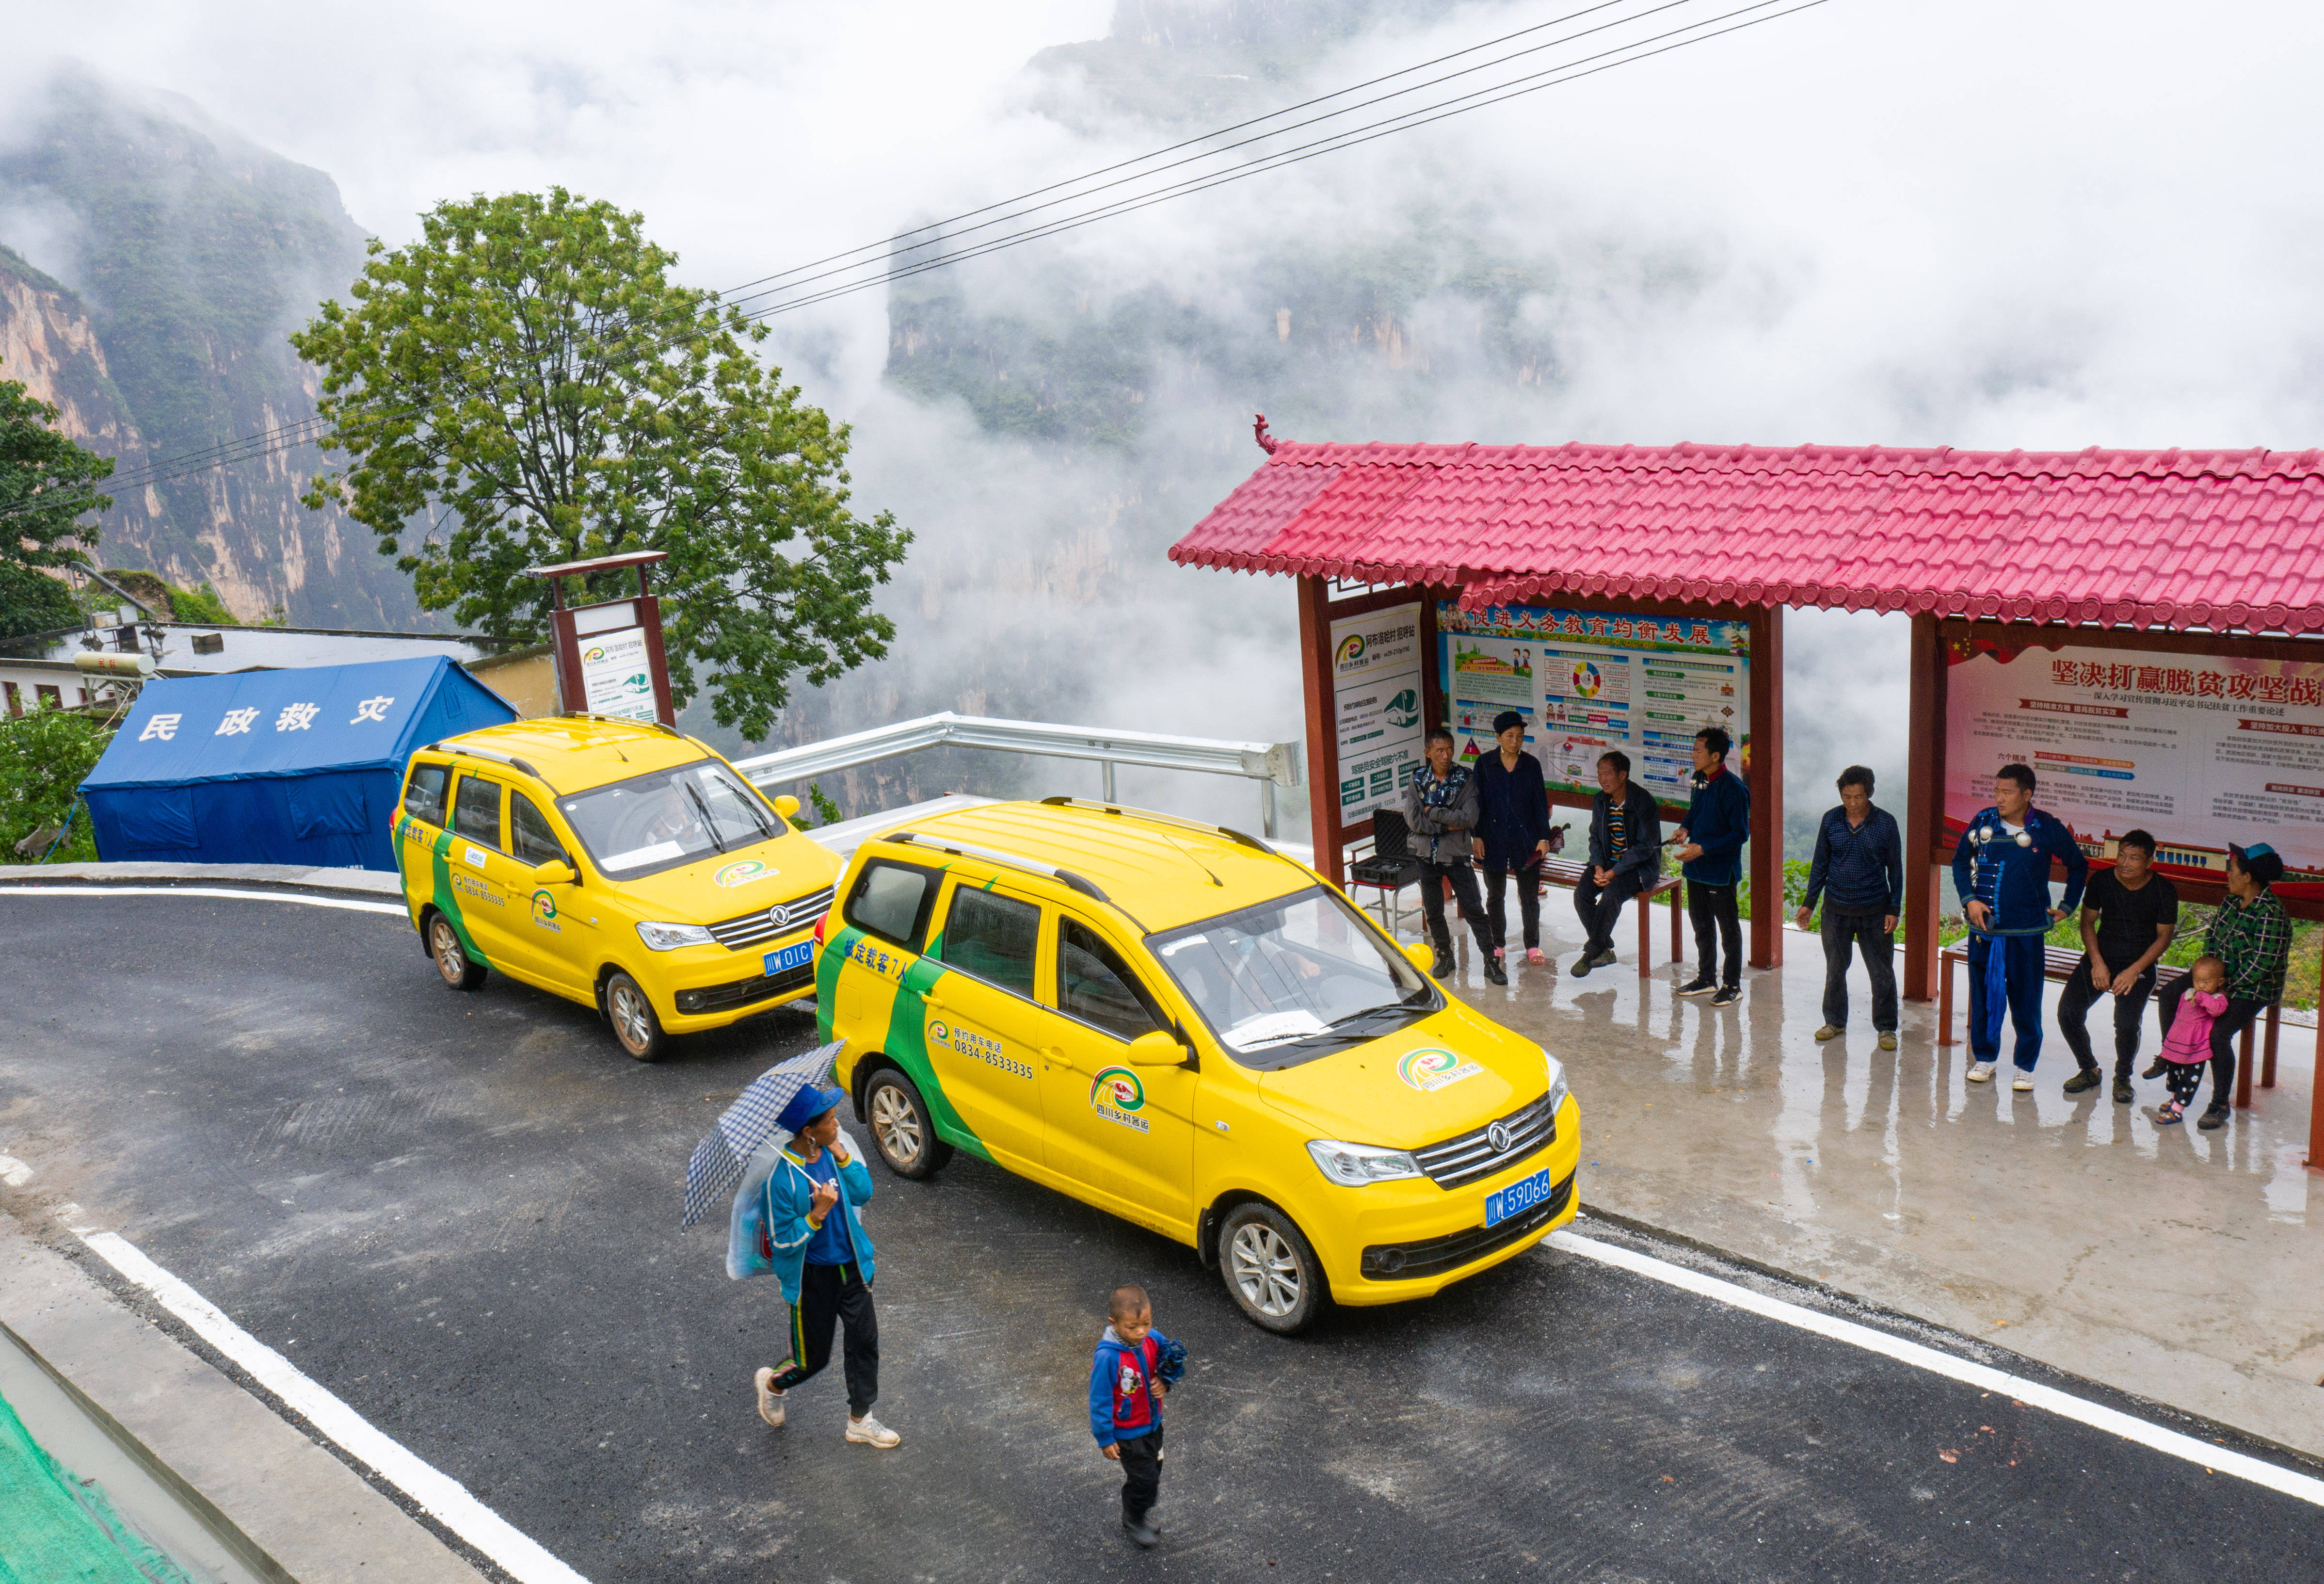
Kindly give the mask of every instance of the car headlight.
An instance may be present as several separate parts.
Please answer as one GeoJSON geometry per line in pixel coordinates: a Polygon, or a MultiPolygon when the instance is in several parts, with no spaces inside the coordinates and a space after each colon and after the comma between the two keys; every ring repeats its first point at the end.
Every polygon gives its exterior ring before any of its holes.
{"type": "Polygon", "coordinates": [[[1548,1053],[1545,1048],[1542,1052],[1549,1080],[1548,1096],[1548,1109],[1553,1118],[1562,1108],[1571,1092],[1563,1063],[1548,1053]]]}
{"type": "Polygon", "coordinates": [[[666,951],[694,945],[715,944],[715,939],[707,928],[696,924],[665,922],[639,922],[636,926],[637,932],[649,948],[657,951],[666,951]]]}
{"type": "Polygon", "coordinates": [[[1373,1182],[1420,1176],[1422,1171],[1409,1152],[1330,1140],[1311,1140],[1305,1147],[1324,1174],[1335,1182],[1357,1188],[1373,1182]]]}

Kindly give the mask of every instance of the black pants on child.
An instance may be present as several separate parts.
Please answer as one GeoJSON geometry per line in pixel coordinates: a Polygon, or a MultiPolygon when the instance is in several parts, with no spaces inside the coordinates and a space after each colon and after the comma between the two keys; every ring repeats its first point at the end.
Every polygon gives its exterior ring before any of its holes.
{"type": "Polygon", "coordinates": [[[786,1392],[818,1374],[830,1361],[835,1323],[844,1324],[844,1368],[851,1415],[859,1419],[868,1413],[878,1394],[879,1347],[876,1317],[871,1288],[862,1280],[861,1266],[855,1263],[835,1265],[811,1264],[802,1266],[799,1302],[793,1306],[791,1319],[791,1363],[774,1379],[773,1389],[786,1392]]]}
{"type": "Polygon", "coordinates": [[[2169,1094],[2183,1107],[2190,1106],[2200,1088],[2208,1063],[2203,1062],[2172,1063],[2166,1068],[2165,1079],[2169,1094]]]}
{"type": "Polygon", "coordinates": [[[1125,1478],[1121,1497],[1124,1517],[1132,1522],[1140,1522],[1158,1500],[1158,1486],[1164,1452],[1164,1427],[1158,1424],[1150,1432],[1117,1443],[1125,1478]]]}
{"type": "Polygon", "coordinates": [[[1584,956],[1591,959],[1613,949],[1613,933],[1625,902],[1637,894],[1646,878],[1642,870],[1635,869],[1616,873],[1609,885],[1599,887],[1592,871],[1585,871],[1574,885],[1574,905],[1577,917],[1585,931],[1584,956]]]}
{"type": "Polygon", "coordinates": [[[1736,885],[1712,885],[1689,881],[1685,885],[1688,910],[1692,927],[1699,965],[1697,978],[1706,981],[1715,979],[1727,987],[1739,987],[1742,961],[1738,890],[1736,885]],[[1723,941],[1726,958],[1723,977],[1720,972],[1719,946],[1723,941]]]}
{"type": "MultiPolygon", "coordinates": [[[[2096,990],[2090,977],[2090,956],[2086,952],[2077,964],[2061,994],[2057,1014],[2061,1033],[2083,1070],[2096,1070],[2098,1067],[2086,1024],[2090,1007],[2101,998],[2112,1001],[2116,1042],[2115,1076],[2127,1079],[2131,1075],[2140,1043],[2140,1023],[2158,975],[2153,964],[2142,973],[2125,995],[2096,990]]],[[[2108,974],[2117,976],[2135,958],[2119,966],[2107,962],[2108,974]]]]}
{"type": "Polygon", "coordinates": [[[1488,940],[1484,909],[1480,900],[1475,871],[1467,862],[1441,865],[1421,861],[1419,884],[1425,922],[1431,942],[1450,958],[1453,943],[1445,914],[1443,888],[1449,883],[1455,901],[1467,920],[1480,950],[1489,959],[1496,942],[1488,940]]]}
{"type": "Polygon", "coordinates": [[[1508,871],[1488,867],[1485,871],[1487,931],[1497,949],[1506,940],[1505,885],[1511,879],[1515,879],[1524,944],[1528,950],[1540,946],[1540,869],[1538,862],[1508,871]]]}
{"type": "MultiPolygon", "coordinates": [[[[2214,1082],[2210,1107],[2224,1108],[2231,1105],[2237,1062],[2236,1038],[2268,1005],[2255,999],[2228,996],[2227,1010],[2214,1021],[2210,1032],[2210,1058],[2209,1065],[2214,1082]]],[[[2180,1001],[2192,981],[2183,976],[2164,987],[2157,996],[2159,1016],[2166,1034],[2178,1012],[2180,1001]]],[[[2202,1064],[2190,1064],[2188,1070],[2200,1075],[2202,1064]]]]}

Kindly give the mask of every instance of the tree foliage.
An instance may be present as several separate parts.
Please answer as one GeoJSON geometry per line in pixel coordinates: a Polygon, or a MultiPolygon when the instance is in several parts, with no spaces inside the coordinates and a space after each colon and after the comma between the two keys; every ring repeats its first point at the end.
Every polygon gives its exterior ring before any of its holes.
{"type": "Polygon", "coordinates": [[[114,472],[114,460],[86,449],[55,429],[57,409],[29,395],[23,383],[0,379],[0,561],[20,566],[57,568],[87,563],[86,548],[97,542],[97,525],[82,518],[111,508],[111,497],[89,494],[92,486],[114,472]]]}
{"type": "Polygon", "coordinates": [[[0,560],[0,639],[81,626],[84,614],[72,591],[60,579],[13,561],[0,560]]]}
{"type": "MultiPolygon", "coordinates": [[[[668,551],[656,570],[673,691],[681,704],[709,685],[718,722],[763,738],[798,676],[816,686],[884,652],[894,627],[871,603],[911,541],[886,513],[865,522],[849,509],[847,435],[749,350],[766,332],[712,294],[668,281],[676,256],[645,239],[641,217],[558,190],[444,203],[424,217],[421,241],[391,253],[375,241],[349,306],[330,302],[291,342],[322,374],[320,407],[346,467],[317,481],[307,504],[339,499],[413,578],[420,604],[498,640],[545,640],[550,589],[522,569],[637,550],[668,551]]],[[[610,597],[628,586],[623,577],[594,592],[610,597]]]]}
{"type": "MultiPolygon", "coordinates": [[[[89,717],[41,704],[16,718],[0,715],[0,864],[34,860],[42,857],[38,848],[19,857],[16,844],[41,829],[64,827],[74,808],[78,783],[91,773],[110,739],[110,733],[89,717]]],[[[53,861],[88,861],[96,857],[90,826],[85,811],[73,820],[67,839],[53,861]]]]}

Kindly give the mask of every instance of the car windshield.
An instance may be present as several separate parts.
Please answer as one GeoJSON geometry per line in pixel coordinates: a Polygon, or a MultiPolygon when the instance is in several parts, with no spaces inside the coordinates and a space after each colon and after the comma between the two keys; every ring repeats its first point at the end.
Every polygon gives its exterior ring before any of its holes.
{"type": "Polygon", "coordinates": [[[1442,1008],[1443,1002],[1433,985],[1345,900],[1317,887],[1150,938],[1148,944],[1228,1050],[1245,1066],[1270,1070],[1296,1065],[1349,1042],[1369,1040],[1442,1008]]]}
{"type": "Polygon", "coordinates": [[[733,853],[786,834],[787,826],[757,793],[720,761],[705,760],[559,799],[558,808],[600,869],[611,879],[632,878],[712,855],[733,853]]]}

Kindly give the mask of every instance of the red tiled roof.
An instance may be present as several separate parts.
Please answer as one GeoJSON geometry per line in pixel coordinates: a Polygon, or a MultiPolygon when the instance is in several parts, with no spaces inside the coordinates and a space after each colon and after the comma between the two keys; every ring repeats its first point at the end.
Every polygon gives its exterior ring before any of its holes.
{"type": "Polygon", "coordinates": [[[2172,628],[2310,633],[2324,626],[2324,451],[1969,452],[1941,449],[1321,444],[1280,441],[1269,459],[1169,551],[1179,563],[1389,582],[1462,584],[1467,606],[1536,602],[1558,595],[1813,606],[2172,628]]]}

